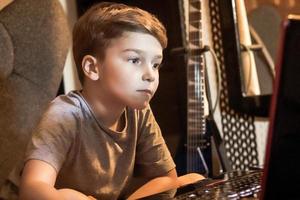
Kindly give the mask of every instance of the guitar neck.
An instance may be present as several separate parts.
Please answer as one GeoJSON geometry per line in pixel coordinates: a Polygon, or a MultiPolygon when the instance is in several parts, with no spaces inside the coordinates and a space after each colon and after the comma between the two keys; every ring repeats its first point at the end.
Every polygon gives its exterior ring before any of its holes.
{"type": "Polygon", "coordinates": [[[189,0],[189,18],[188,33],[189,37],[188,42],[189,53],[188,55],[187,78],[187,171],[195,171],[194,168],[201,163],[197,147],[201,149],[207,146],[208,141],[204,137],[206,132],[205,113],[204,96],[205,92],[204,65],[204,59],[198,50],[203,46],[202,41],[202,34],[201,30],[202,28],[201,5],[201,0],[189,0]]]}

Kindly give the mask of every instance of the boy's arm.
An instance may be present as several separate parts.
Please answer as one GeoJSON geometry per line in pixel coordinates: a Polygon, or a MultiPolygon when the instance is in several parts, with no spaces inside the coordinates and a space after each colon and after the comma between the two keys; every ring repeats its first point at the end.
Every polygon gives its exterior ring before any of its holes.
{"type": "Polygon", "coordinates": [[[22,175],[20,189],[20,194],[19,199],[22,200],[36,200],[34,199],[43,200],[53,199],[62,200],[66,200],[70,199],[79,200],[89,200],[93,198],[87,196],[77,191],[69,189],[64,189],[58,190],[54,188],[55,183],[57,175],[56,170],[49,164],[43,161],[37,160],[29,160],[26,164],[23,170],[22,175]]]}
{"type": "Polygon", "coordinates": [[[166,174],[166,175],[154,178],[149,181],[136,190],[135,192],[128,197],[128,200],[132,200],[141,198],[155,194],[156,194],[170,190],[175,189],[179,186],[177,180],[177,174],[175,169],[173,169],[166,174]]]}
{"type": "Polygon", "coordinates": [[[174,189],[185,186],[186,185],[194,183],[205,178],[201,175],[196,173],[191,173],[178,177],[175,169],[173,169],[165,176],[155,178],[151,180],[142,186],[129,196],[127,200],[132,200],[145,197],[174,189]]]}

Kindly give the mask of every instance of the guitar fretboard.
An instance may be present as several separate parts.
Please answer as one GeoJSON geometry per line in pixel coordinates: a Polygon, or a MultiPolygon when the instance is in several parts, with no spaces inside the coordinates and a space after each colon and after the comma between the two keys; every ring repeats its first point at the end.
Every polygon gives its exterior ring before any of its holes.
{"type": "Polygon", "coordinates": [[[207,142],[204,136],[206,131],[205,118],[204,107],[205,109],[204,100],[205,89],[204,68],[204,63],[203,56],[199,53],[199,49],[203,46],[202,41],[202,34],[201,30],[202,28],[201,5],[201,0],[189,0],[189,14],[188,37],[189,35],[188,44],[189,52],[188,56],[187,77],[187,172],[197,172],[197,169],[202,162],[200,159],[199,153],[197,150],[197,146],[201,149],[207,145],[207,142]]]}

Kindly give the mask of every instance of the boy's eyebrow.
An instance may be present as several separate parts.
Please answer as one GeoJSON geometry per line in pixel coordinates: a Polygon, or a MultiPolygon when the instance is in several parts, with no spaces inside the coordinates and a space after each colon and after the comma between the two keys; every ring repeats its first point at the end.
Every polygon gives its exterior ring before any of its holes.
{"type": "MultiPolygon", "coordinates": [[[[125,49],[121,52],[133,51],[139,54],[144,54],[144,51],[139,49],[127,48],[129,49],[125,49]]],[[[159,59],[161,59],[163,56],[159,54],[160,55],[155,55],[154,58],[159,59]]]]}

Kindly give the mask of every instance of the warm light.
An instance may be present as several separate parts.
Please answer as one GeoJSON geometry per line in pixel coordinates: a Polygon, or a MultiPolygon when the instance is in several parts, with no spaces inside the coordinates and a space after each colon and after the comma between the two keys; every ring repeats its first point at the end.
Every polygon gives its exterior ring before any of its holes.
{"type": "Polygon", "coordinates": [[[280,0],[274,0],[274,4],[278,6],[280,4],[280,0]]]}
{"type": "Polygon", "coordinates": [[[289,0],[288,2],[288,6],[292,8],[293,7],[295,6],[296,2],[295,0],[289,0]]]}
{"type": "Polygon", "coordinates": [[[258,3],[257,0],[252,0],[252,3],[251,1],[253,8],[257,8],[258,7],[258,3]]]}

